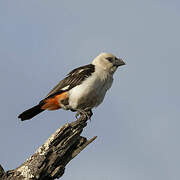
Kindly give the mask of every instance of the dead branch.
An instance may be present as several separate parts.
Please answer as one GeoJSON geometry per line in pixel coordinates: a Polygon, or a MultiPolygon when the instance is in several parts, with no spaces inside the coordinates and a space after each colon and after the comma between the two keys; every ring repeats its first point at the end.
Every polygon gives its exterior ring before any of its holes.
{"type": "Polygon", "coordinates": [[[53,134],[51,136],[37,151],[20,166],[16,169],[10,170],[5,173],[2,167],[0,165],[0,180],[51,180],[59,178],[63,175],[65,170],[65,166],[76,156],[89,144],[96,139],[96,136],[89,140],[84,137],[80,136],[82,132],[84,127],[86,127],[87,123],[87,119],[85,116],[81,116],[80,118],[73,122],[64,125],[60,128],[53,134]]]}

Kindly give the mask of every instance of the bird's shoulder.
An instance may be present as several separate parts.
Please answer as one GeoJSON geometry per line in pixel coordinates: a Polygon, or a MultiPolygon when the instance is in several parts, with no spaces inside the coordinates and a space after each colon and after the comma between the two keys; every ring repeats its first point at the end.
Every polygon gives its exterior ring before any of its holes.
{"type": "Polygon", "coordinates": [[[73,70],[69,73],[68,73],[67,77],[74,76],[81,76],[85,75],[86,76],[90,76],[95,70],[95,65],[91,64],[87,64],[89,65],[85,65],[77,68],[73,70]]]}

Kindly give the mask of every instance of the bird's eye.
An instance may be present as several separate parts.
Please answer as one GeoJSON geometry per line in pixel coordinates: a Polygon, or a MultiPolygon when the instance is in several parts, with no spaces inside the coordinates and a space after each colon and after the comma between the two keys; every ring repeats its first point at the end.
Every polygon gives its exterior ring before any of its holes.
{"type": "Polygon", "coordinates": [[[108,57],[106,58],[109,62],[113,62],[113,57],[108,57]]]}

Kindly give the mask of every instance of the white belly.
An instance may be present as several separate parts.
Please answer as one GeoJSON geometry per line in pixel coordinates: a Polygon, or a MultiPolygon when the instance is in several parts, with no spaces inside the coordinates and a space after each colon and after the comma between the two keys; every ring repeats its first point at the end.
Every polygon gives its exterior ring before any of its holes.
{"type": "Polygon", "coordinates": [[[97,75],[93,76],[93,75],[85,80],[82,84],[77,86],[73,88],[69,91],[69,107],[72,109],[81,109],[90,108],[90,109],[99,105],[100,104],[101,104],[108,89],[111,87],[113,79],[112,76],[105,74],[102,77],[102,72],[100,76],[97,75]]]}

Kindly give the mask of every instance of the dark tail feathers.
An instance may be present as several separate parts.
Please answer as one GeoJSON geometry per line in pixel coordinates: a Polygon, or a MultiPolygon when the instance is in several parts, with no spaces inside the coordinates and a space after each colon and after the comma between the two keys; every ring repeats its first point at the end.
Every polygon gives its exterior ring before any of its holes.
{"type": "Polygon", "coordinates": [[[32,118],[38,114],[44,111],[44,109],[41,109],[41,108],[43,104],[41,104],[41,103],[25,111],[18,116],[19,119],[20,117],[21,121],[28,120],[32,118]]]}

